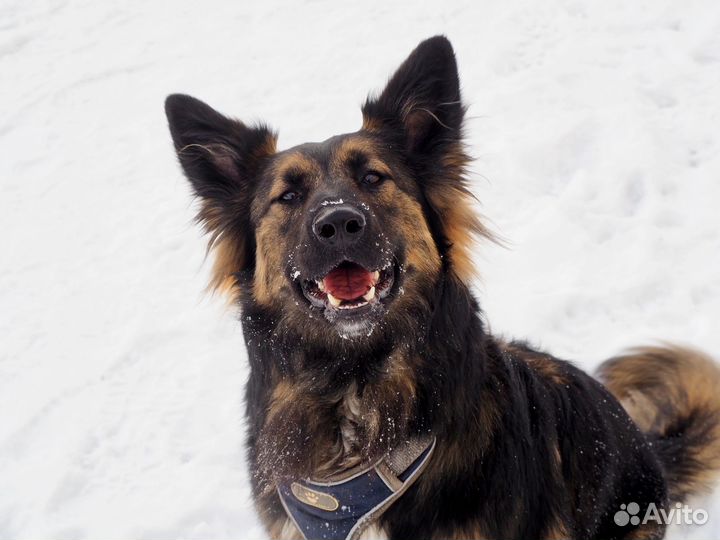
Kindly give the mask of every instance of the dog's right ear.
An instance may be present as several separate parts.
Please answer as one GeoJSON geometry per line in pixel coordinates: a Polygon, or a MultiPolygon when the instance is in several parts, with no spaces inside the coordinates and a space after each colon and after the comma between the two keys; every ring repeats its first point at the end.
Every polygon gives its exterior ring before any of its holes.
{"type": "Polygon", "coordinates": [[[260,160],[275,153],[276,136],[267,126],[248,127],[242,122],[225,117],[201,101],[187,95],[173,94],[166,99],[165,108],[174,145],[181,165],[195,192],[204,202],[224,207],[251,189],[260,160]]]}
{"type": "Polygon", "coordinates": [[[252,266],[253,239],[249,220],[251,199],[262,162],[276,152],[276,135],[266,126],[249,127],[239,121],[226,117],[204,103],[190,96],[175,94],[166,99],[165,108],[170,130],[179,161],[196,194],[203,202],[197,218],[211,235],[210,243],[217,253],[213,280],[210,286],[222,288],[230,282],[234,274],[252,266]]]}

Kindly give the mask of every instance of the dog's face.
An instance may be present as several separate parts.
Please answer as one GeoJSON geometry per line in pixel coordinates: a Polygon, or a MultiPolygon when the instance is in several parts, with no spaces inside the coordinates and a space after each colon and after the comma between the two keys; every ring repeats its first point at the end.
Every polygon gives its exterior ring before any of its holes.
{"type": "Polygon", "coordinates": [[[433,292],[445,274],[467,280],[471,271],[467,251],[473,235],[484,231],[471,209],[463,177],[466,160],[461,141],[462,108],[454,54],[445,37],[424,41],[405,61],[379,96],[368,100],[363,108],[364,123],[360,131],[277,152],[274,135],[266,126],[250,127],[225,117],[193,98],[178,95],[168,98],[166,108],[178,157],[202,204],[200,218],[211,235],[216,254],[214,285],[271,315],[278,329],[290,330],[309,342],[331,345],[339,338],[365,344],[381,338],[376,329],[419,330],[431,311],[433,292]]]}
{"type": "Polygon", "coordinates": [[[389,151],[381,135],[363,130],[354,134],[338,136],[321,143],[306,144],[277,154],[268,159],[259,175],[258,188],[252,200],[250,213],[255,236],[256,251],[253,295],[256,302],[283,312],[286,320],[304,326],[317,324],[319,332],[328,327],[342,336],[352,338],[371,333],[376,325],[397,310],[407,311],[409,299],[426,297],[439,276],[441,260],[422,207],[422,194],[411,173],[394,152],[389,151]]]}

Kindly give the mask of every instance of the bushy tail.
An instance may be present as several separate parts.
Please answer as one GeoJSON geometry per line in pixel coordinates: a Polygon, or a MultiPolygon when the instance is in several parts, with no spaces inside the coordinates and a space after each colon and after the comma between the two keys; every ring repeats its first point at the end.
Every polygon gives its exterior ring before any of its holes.
{"type": "Polygon", "coordinates": [[[704,492],[711,488],[720,470],[720,368],[710,357],[696,350],[675,346],[635,348],[622,355],[606,361],[598,370],[601,380],[622,404],[631,417],[652,442],[665,472],[671,503],[683,501],[690,495],[704,492]]]}

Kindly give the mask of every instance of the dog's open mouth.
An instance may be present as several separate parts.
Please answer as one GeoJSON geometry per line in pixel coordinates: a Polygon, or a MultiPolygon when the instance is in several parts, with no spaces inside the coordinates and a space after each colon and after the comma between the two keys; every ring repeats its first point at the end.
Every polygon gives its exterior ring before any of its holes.
{"type": "Polygon", "coordinates": [[[394,266],[390,265],[385,268],[377,270],[369,270],[355,263],[345,261],[331,270],[328,274],[318,280],[303,280],[302,285],[303,294],[314,307],[329,309],[350,313],[380,301],[388,296],[392,288],[395,278],[394,266]]]}

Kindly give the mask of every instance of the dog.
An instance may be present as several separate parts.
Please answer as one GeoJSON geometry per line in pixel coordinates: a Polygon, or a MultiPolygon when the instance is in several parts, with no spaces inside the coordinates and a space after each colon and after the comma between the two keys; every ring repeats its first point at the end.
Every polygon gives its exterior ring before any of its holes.
{"type": "Polygon", "coordinates": [[[392,76],[383,91],[363,104],[361,130],[278,152],[275,133],[265,124],[251,126],[227,117],[189,95],[170,95],[165,108],[177,158],[200,203],[198,219],[209,235],[214,258],[211,285],[240,307],[250,366],[246,390],[247,452],[254,503],[270,538],[597,539],[659,539],[665,535],[665,523],[618,516],[621,509],[636,513],[630,504],[665,509],[709,487],[720,469],[720,369],[702,352],[671,345],[636,349],[603,363],[597,380],[570,364],[526,344],[494,337],[485,327],[470,287],[475,271],[471,253],[475,239],[492,236],[474,210],[466,173],[469,160],[462,137],[464,112],[454,51],[445,36],[422,41],[392,76]]]}

